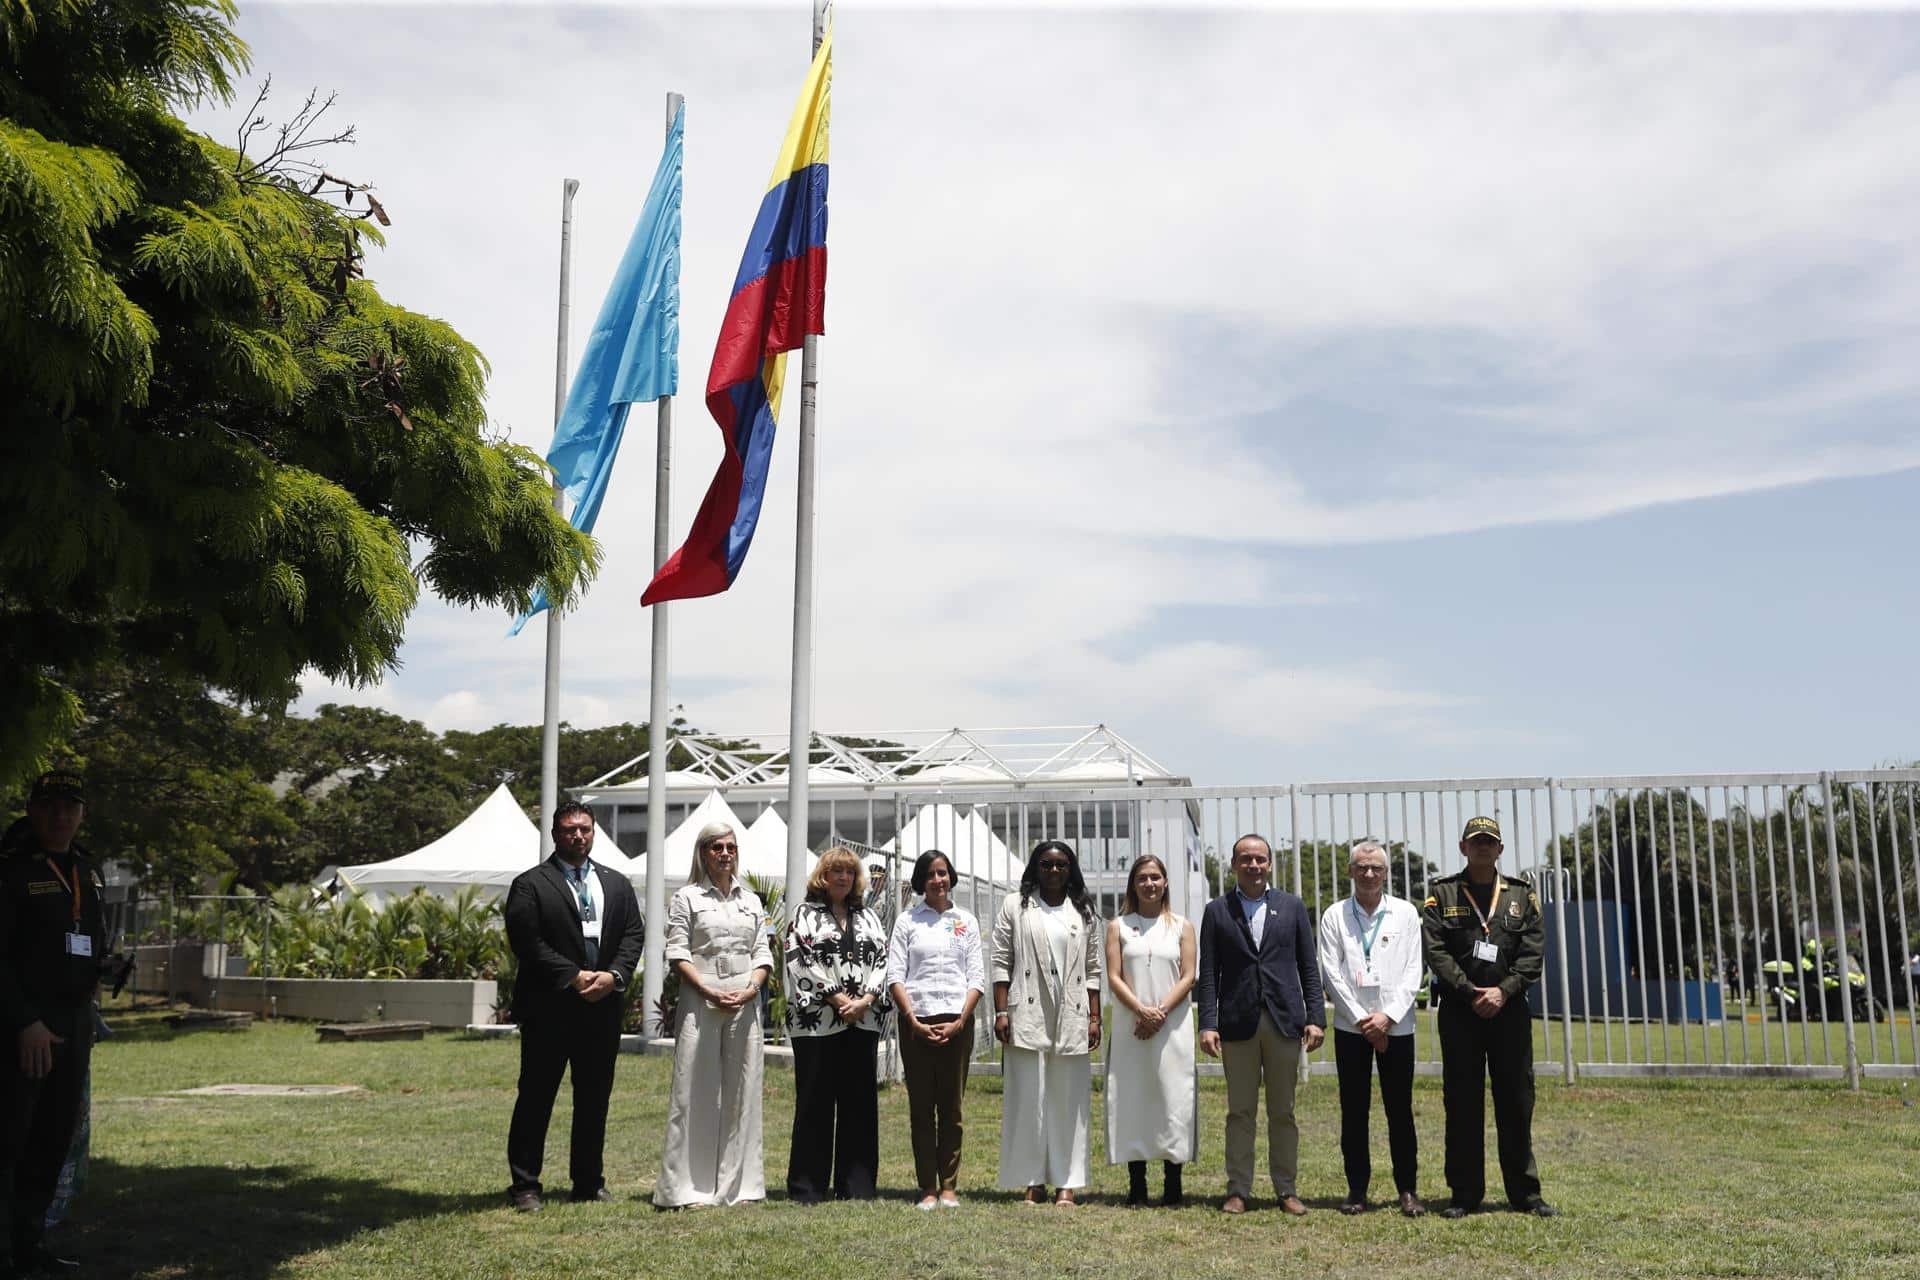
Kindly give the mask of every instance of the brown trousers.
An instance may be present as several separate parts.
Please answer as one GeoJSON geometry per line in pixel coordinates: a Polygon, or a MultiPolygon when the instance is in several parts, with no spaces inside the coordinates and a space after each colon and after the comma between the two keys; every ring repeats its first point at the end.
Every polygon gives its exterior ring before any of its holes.
{"type": "MultiPolygon", "coordinates": [[[[935,1045],[904,1031],[899,1040],[902,1067],[909,1099],[912,1146],[919,1189],[922,1195],[956,1187],[963,1136],[962,1108],[974,1039],[972,1023],[958,1030],[946,1044],[935,1045]]],[[[958,1022],[956,1014],[925,1019],[930,1024],[950,1024],[958,1022]]]]}

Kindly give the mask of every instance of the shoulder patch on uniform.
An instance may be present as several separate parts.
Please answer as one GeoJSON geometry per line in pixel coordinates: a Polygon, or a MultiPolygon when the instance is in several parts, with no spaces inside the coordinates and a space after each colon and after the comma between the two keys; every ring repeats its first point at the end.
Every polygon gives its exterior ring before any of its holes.
{"type": "Polygon", "coordinates": [[[1424,907],[1434,907],[1438,905],[1438,897],[1430,896],[1424,900],[1424,907]]]}

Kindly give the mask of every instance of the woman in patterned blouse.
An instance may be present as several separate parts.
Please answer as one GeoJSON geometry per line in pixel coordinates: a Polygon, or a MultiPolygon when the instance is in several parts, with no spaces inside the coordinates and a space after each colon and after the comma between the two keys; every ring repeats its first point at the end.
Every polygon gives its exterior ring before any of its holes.
{"type": "Polygon", "coordinates": [[[888,1005],[883,988],[887,937],[876,915],[864,905],[867,876],[856,854],[838,845],[819,857],[787,935],[785,956],[787,1023],[793,1049],[796,1093],[787,1189],[792,1202],[811,1205],[826,1198],[873,1199],[878,1158],[876,1056],[888,1005]]]}

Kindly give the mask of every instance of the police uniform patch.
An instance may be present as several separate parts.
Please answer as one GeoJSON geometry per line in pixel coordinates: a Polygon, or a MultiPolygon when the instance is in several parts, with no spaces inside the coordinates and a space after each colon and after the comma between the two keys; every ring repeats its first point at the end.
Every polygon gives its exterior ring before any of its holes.
{"type": "Polygon", "coordinates": [[[1433,907],[1438,905],[1438,901],[1436,897],[1430,896],[1425,899],[1424,907],[1433,907]]]}
{"type": "Polygon", "coordinates": [[[1513,900],[1509,906],[1509,915],[1516,919],[1520,917],[1522,913],[1522,904],[1517,900],[1513,900]]]}
{"type": "Polygon", "coordinates": [[[29,895],[56,894],[65,892],[64,888],[58,881],[27,881],[27,888],[29,895]]]}
{"type": "Polygon", "coordinates": [[[1443,909],[1443,916],[1448,917],[1464,917],[1470,914],[1468,908],[1457,906],[1451,906],[1443,909]]]}

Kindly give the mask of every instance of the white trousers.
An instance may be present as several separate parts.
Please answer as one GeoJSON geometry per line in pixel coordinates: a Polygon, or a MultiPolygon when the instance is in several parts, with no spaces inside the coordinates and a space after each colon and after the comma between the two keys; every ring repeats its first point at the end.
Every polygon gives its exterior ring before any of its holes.
{"type": "Polygon", "coordinates": [[[1089,1184],[1091,1056],[1058,1054],[1008,1047],[1004,1050],[1002,1064],[1003,1104],[999,1186],[1005,1189],[1020,1189],[1037,1185],[1077,1189],[1089,1184]]]}
{"type": "Polygon", "coordinates": [[[765,1195],[762,1138],[763,1045],[758,1001],[732,1012],[716,1010],[689,992],[683,999],[692,1007],[680,1016],[675,1040],[669,1115],[653,1202],[664,1207],[764,1200],[765,1195]]]}

